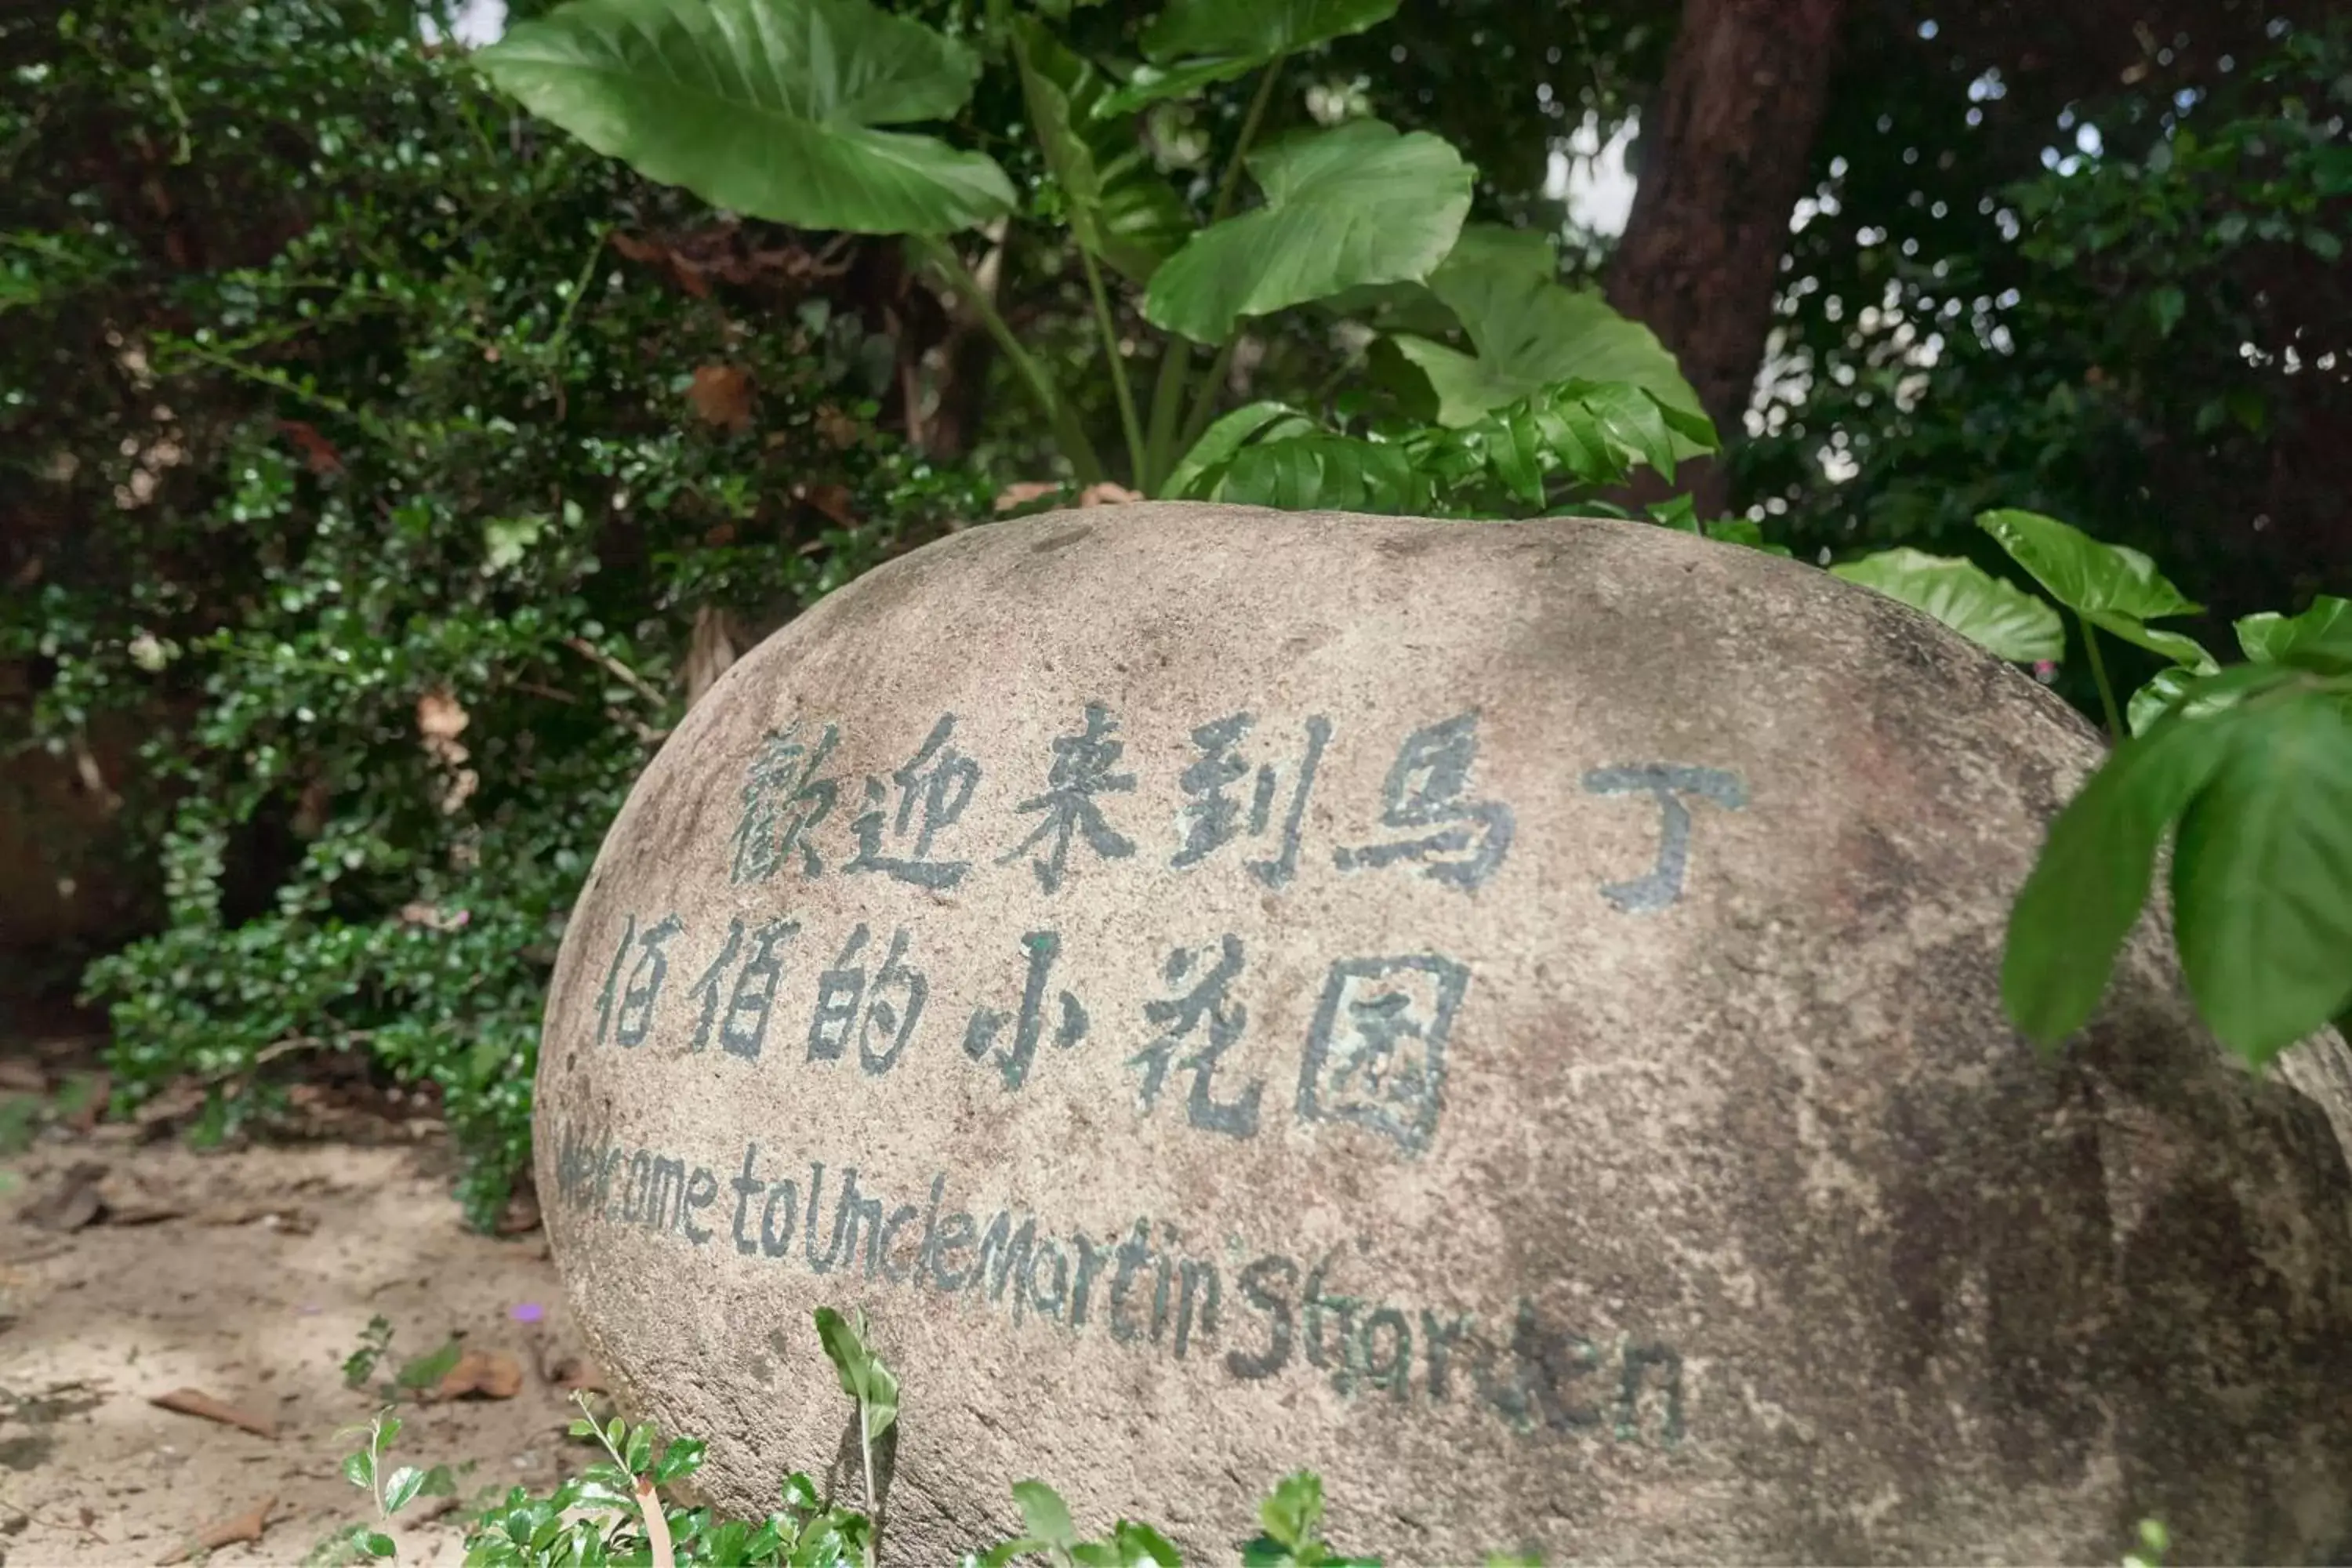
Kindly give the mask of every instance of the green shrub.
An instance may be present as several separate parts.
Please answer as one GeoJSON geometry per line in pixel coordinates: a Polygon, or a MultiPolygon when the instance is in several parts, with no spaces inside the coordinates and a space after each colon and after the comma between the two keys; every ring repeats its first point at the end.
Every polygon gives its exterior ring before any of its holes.
{"type": "Polygon", "coordinates": [[[491,1217],[528,1155],[529,1092],[541,997],[566,909],[626,787],[681,709],[687,668],[900,549],[985,504],[971,475],[927,462],[874,426],[893,351],[810,281],[843,270],[776,229],[732,224],[519,118],[453,60],[417,48],[409,8],[388,0],[268,0],[267,5],[132,5],[0,23],[19,66],[0,117],[15,226],[0,235],[0,461],[18,502],[57,521],[5,564],[20,586],[0,610],[0,660],[30,663],[37,691],[14,739],[63,752],[109,714],[131,719],[148,737],[125,793],[129,838],[161,866],[163,929],[90,968],[88,989],[112,1009],[114,1081],[127,1102],[184,1073],[208,1085],[212,1131],[268,1103],[268,1063],[302,1051],[362,1046],[403,1079],[435,1086],[467,1164],[462,1192],[476,1219],[491,1217]]]}

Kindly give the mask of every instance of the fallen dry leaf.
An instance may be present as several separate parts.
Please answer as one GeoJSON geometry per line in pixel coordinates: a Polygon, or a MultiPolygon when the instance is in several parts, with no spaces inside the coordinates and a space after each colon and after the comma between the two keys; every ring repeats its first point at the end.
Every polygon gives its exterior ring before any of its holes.
{"type": "Polygon", "coordinates": [[[598,1370],[580,1357],[567,1356],[556,1361],[548,1370],[548,1381],[556,1386],[566,1391],[594,1393],[608,1392],[598,1370]]]}
{"type": "Polygon", "coordinates": [[[698,417],[708,424],[732,432],[740,432],[751,424],[752,381],[748,372],[735,365],[705,365],[696,368],[687,396],[698,417]]]}
{"type": "Polygon", "coordinates": [[[167,1568],[200,1552],[209,1552],[231,1544],[260,1542],[268,1527],[269,1514],[278,1500],[272,1496],[247,1512],[201,1528],[192,1543],[185,1544],[158,1560],[160,1568],[167,1568]]]}
{"type": "Polygon", "coordinates": [[[523,1370],[516,1358],[504,1352],[467,1350],[433,1392],[436,1399],[447,1400],[472,1395],[502,1400],[517,1396],[523,1384],[523,1370]]]}
{"type": "Polygon", "coordinates": [[[822,482],[814,485],[802,484],[794,486],[793,494],[835,523],[845,528],[854,527],[859,520],[853,505],[851,493],[845,485],[822,482]]]}
{"type": "Polygon", "coordinates": [[[502,1210],[495,1227],[496,1233],[502,1236],[518,1236],[527,1234],[539,1228],[542,1221],[541,1210],[534,1191],[526,1187],[514,1193],[502,1210]]]}
{"type": "Polygon", "coordinates": [[[314,474],[324,476],[338,472],[343,468],[340,455],[333,444],[312,425],[302,421],[279,419],[278,429],[301,450],[307,465],[314,474]]]}
{"type": "Polygon", "coordinates": [[[276,1424],[265,1417],[255,1415],[195,1389],[183,1387],[151,1398],[149,1403],[160,1408],[234,1426],[273,1440],[277,1435],[276,1424]]]}
{"type": "Polygon", "coordinates": [[[0,1058],[0,1091],[39,1094],[47,1091],[48,1082],[47,1071],[37,1062],[15,1058],[0,1058]]]}
{"type": "Polygon", "coordinates": [[[1024,481],[1008,485],[993,499],[992,510],[1001,513],[1060,492],[1063,488],[1058,482],[1036,481],[1024,481]]]}
{"type": "Polygon", "coordinates": [[[711,291],[703,269],[668,246],[622,233],[614,233],[609,237],[614,248],[628,259],[654,266],[667,272],[690,296],[706,299],[711,291]]]}
{"type": "Polygon", "coordinates": [[[452,742],[469,724],[469,714],[446,689],[436,689],[421,695],[416,705],[416,721],[420,734],[427,743],[427,750],[434,750],[434,742],[452,742]]]}
{"type": "Polygon", "coordinates": [[[118,1176],[106,1178],[100,1184],[100,1194],[103,1205],[102,1221],[110,1226],[141,1226],[182,1217],[189,1212],[184,1204],[154,1190],[150,1184],[133,1178],[118,1176]]]}
{"type": "Polygon", "coordinates": [[[1139,492],[1108,480],[1086,488],[1080,494],[1078,504],[1082,508],[1102,505],[1129,504],[1142,501],[1145,498],[1139,492]]]}
{"type": "Polygon", "coordinates": [[[90,1076],[85,1086],[86,1096],[74,1112],[63,1119],[64,1124],[77,1133],[86,1134],[92,1131],[106,1110],[110,1095],[110,1074],[100,1072],[90,1076]]]}
{"type": "Polygon", "coordinates": [[[25,1205],[19,1216],[26,1223],[42,1229],[68,1233],[81,1229],[100,1218],[106,1207],[100,1188],[110,1169],[102,1163],[78,1161],[60,1177],[57,1185],[46,1195],[25,1205]]]}
{"type": "Polygon", "coordinates": [[[818,408],[814,423],[820,436],[838,449],[846,449],[856,445],[861,437],[862,428],[858,420],[828,404],[818,408]]]}

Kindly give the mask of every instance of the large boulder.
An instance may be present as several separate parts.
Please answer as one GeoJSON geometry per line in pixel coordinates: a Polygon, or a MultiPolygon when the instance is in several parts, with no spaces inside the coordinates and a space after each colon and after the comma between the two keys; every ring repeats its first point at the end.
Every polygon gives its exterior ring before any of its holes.
{"type": "Polygon", "coordinates": [[[1015,1523],[1008,1482],[1049,1479],[1089,1522],[1150,1518],[1208,1562],[1229,1561],[1262,1488],[1298,1466],[1324,1474],[1342,1544],[1417,1564],[1533,1548],[1554,1561],[2113,1561],[2143,1514],[2161,1515],[2192,1560],[2307,1561],[2352,1545],[2352,1178],[2318,1094],[2345,1099],[2342,1046],[2302,1064],[2308,1093],[2235,1067],[2197,1026],[2153,923],[2134,940],[2101,1019],[2053,1062],[2011,1031],[1996,986],[2006,915],[2050,818],[2098,758],[2095,736],[2038,685],[1907,609],[1811,568],[1642,524],[1563,521],[1477,524],[1142,504],[982,526],[915,552],[835,594],[733,668],[669,739],[611,830],[562,945],[539,1068],[539,1174],[556,1255],[599,1361],[642,1412],[709,1438],[714,1500],[761,1510],[787,1468],[844,1471],[848,1411],[809,1323],[814,1307],[865,1308],[906,1389],[884,1502],[890,1556],[932,1565],[1015,1523]]]}

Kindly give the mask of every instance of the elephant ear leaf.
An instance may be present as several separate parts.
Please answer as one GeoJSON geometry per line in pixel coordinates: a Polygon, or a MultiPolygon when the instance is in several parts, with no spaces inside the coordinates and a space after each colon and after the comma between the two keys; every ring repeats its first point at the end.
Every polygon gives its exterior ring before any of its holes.
{"type": "Polygon", "coordinates": [[[1426,132],[1403,134],[1378,121],[1360,120],[1283,139],[1258,150],[1248,164],[1265,198],[1261,207],[1200,230],[1152,276],[1143,311],[1154,324],[1201,342],[1222,342],[1240,321],[1332,296],[1359,286],[1424,279],[1453,247],[1471,201],[1472,170],[1450,144],[1426,132]]]}
{"type": "MultiPolygon", "coordinates": [[[[1397,333],[1391,343],[1430,383],[1439,423],[1461,428],[1538,390],[1562,382],[1620,383],[1640,387],[1663,404],[1697,420],[1706,418],[1700,402],[1669,353],[1647,328],[1620,314],[1593,291],[1560,285],[1549,242],[1541,236],[1483,225],[1465,227],[1454,250],[1428,278],[1427,288],[1462,326],[1475,354],[1417,334],[1397,333]]],[[[1685,440],[1677,443],[1678,458],[1713,448],[1712,444],[1685,440]]]]}
{"type": "Polygon", "coordinates": [[[2246,658],[2260,663],[2306,668],[2328,674],[2352,673],[2352,600],[2322,595],[2304,613],[2289,618],[2272,612],[2254,615],[2239,619],[2233,626],[2246,658]]]}
{"type": "Polygon", "coordinates": [[[1885,551],[1830,568],[1833,575],[1885,594],[1921,611],[2004,659],[2023,663],[2061,660],[2065,650],[2063,620],[2053,605],[1990,574],[1967,559],[1937,557],[1906,547],[1885,551]]]}
{"type": "Polygon", "coordinates": [[[2187,635],[2147,625],[2153,619],[2196,614],[2201,607],[2187,599],[2141,552],[2096,541],[2069,524],[2041,514],[2014,510],[1995,510],[1979,515],[1978,524],[2060,603],[2096,627],[2204,674],[2219,668],[2210,653],[2187,635]]]}
{"type": "Polygon", "coordinates": [[[887,14],[864,0],[572,0],[542,19],[521,23],[472,58],[491,81],[530,110],[654,181],[683,186],[719,207],[796,226],[873,234],[941,234],[986,222],[1013,209],[1016,195],[1003,171],[985,154],[957,150],[934,137],[881,128],[952,117],[969,99],[980,65],[970,50],[913,20],[887,14]]]}

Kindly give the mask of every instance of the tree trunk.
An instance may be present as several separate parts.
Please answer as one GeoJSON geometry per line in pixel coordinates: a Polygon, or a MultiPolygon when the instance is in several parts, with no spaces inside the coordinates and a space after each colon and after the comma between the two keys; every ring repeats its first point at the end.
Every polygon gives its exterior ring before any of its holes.
{"type": "MultiPolygon", "coordinates": [[[[1727,445],[1738,438],[1772,321],[1772,305],[1791,213],[1805,186],[1815,134],[1822,119],[1843,0],[1687,0],[1663,83],[1643,117],[1637,187],[1627,226],[1607,276],[1606,297],[1618,310],[1646,324],[1675,356],[1727,445]]],[[[1719,461],[1696,471],[1700,514],[1721,515],[1728,500],[1727,474],[1719,461]]]]}

